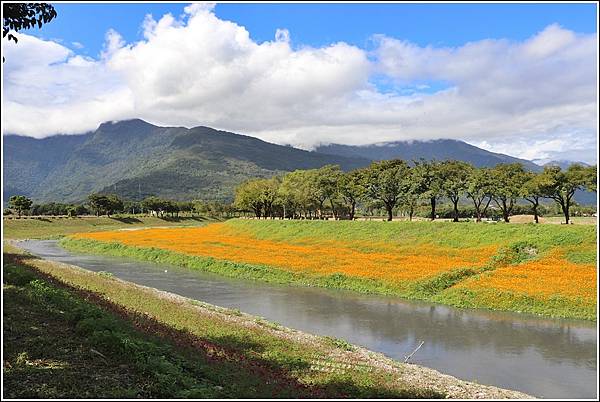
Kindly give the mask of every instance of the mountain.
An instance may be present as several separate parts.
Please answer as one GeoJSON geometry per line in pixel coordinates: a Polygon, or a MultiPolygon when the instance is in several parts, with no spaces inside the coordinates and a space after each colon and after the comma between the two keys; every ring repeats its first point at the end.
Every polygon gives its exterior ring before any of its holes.
{"type": "Polygon", "coordinates": [[[574,164],[578,164],[584,166],[590,166],[590,165],[584,162],[565,160],[554,160],[543,164],[542,166],[558,166],[563,170],[567,169],[570,165],[574,164]]]}
{"type": "MultiPolygon", "coordinates": [[[[4,135],[3,157],[4,203],[11,195],[25,194],[37,202],[83,202],[91,192],[113,192],[124,198],[138,200],[153,195],[171,199],[231,200],[235,186],[249,177],[268,177],[297,169],[317,168],[329,164],[338,164],[344,171],[366,166],[374,160],[401,158],[407,160],[420,159],[456,159],[470,162],[477,166],[493,166],[499,163],[520,162],[530,169],[539,171],[541,167],[531,162],[484,150],[460,141],[444,140],[401,142],[364,146],[351,146],[335,144],[320,146],[313,152],[266,142],[256,138],[201,126],[188,129],[184,127],[159,127],[138,119],[104,123],[94,131],[79,135],[58,135],[42,139],[11,135],[4,135]]],[[[595,195],[586,193],[586,203],[595,203],[595,195]]]]}
{"type": "Polygon", "coordinates": [[[345,171],[369,164],[367,159],[329,155],[273,144],[251,137],[203,127],[188,128],[180,127],[159,127],[138,119],[119,122],[103,123],[94,132],[71,136],[59,135],[41,139],[10,135],[4,136],[3,196],[4,202],[13,194],[24,194],[39,202],[46,201],[74,202],[83,200],[92,192],[101,191],[112,192],[127,198],[138,199],[153,195],[174,199],[232,199],[234,187],[248,177],[267,177],[291,170],[314,168],[329,164],[339,164],[345,171]]]}
{"type": "Polygon", "coordinates": [[[428,160],[447,160],[451,159],[469,162],[478,167],[491,167],[501,163],[521,163],[528,169],[535,171],[540,171],[542,167],[530,161],[484,150],[462,141],[447,139],[424,141],[401,141],[359,146],[355,146],[335,144],[323,145],[316,148],[317,152],[350,157],[360,157],[372,160],[380,160],[398,158],[406,160],[417,160],[421,158],[428,160]]]}

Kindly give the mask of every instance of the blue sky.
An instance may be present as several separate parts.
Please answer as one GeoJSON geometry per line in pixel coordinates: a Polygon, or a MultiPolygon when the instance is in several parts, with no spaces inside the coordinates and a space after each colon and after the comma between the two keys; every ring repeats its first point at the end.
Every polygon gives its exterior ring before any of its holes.
{"type": "Polygon", "coordinates": [[[310,149],[321,143],[363,144],[402,140],[446,138],[460,139],[487,149],[541,162],[558,158],[595,162],[597,151],[597,27],[595,3],[463,4],[249,4],[188,5],[183,3],[89,4],[56,3],[58,18],[40,29],[22,31],[18,45],[3,40],[3,51],[8,61],[3,65],[5,126],[12,133],[41,137],[58,133],[73,134],[92,130],[105,121],[139,117],[159,125],[195,126],[202,125],[252,135],[268,141],[310,149]]]}
{"type": "MultiPolygon", "coordinates": [[[[246,27],[254,40],[259,42],[272,40],[276,28],[286,28],[291,32],[292,42],[299,45],[321,46],[340,41],[366,48],[372,45],[370,38],[374,34],[383,34],[394,37],[407,39],[419,45],[456,46],[472,41],[490,38],[504,38],[514,40],[524,40],[549,25],[555,23],[578,33],[596,33],[596,5],[588,3],[574,4],[328,4],[248,4],[217,3],[214,14],[223,19],[234,21],[246,27]]],[[[60,39],[67,45],[77,41],[85,46],[80,52],[95,57],[102,48],[106,31],[112,28],[121,34],[128,43],[141,39],[140,25],[146,14],[152,14],[155,18],[167,13],[182,15],[186,3],[100,4],[79,4],[59,3],[54,5],[58,13],[57,19],[40,30],[32,30],[27,33],[48,39],[60,39]]]]}

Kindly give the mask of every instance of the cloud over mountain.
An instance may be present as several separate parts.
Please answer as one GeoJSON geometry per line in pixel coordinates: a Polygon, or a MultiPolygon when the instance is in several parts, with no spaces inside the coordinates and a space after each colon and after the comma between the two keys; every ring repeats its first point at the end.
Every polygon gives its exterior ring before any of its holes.
{"type": "Polygon", "coordinates": [[[597,35],[582,35],[552,24],[522,43],[500,39],[486,39],[454,47],[419,46],[409,41],[375,34],[372,52],[341,42],[317,48],[293,44],[294,33],[282,27],[273,33],[273,40],[257,44],[243,26],[216,17],[211,6],[189,6],[181,18],[167,14],[158,19],[149,16],[142,22],[143,40],[127,44],[116,31],[107,31],[104,51],[95,59],[84,57],[58,43],[20,34],[18,44],[3,42],[3,51],[6,58],[4,84],[5,132],[41,137],[57,133],[78,133],[96,128],[101,121],[139,117],[157,124],[194,126],[203,125],[251,134],[267,140],[310,148],[322,142],[358,144],[407,139],[456,138],[526,158],[560,158],[552,148],[557,144],[575,144],[586,153],[582,159],[595,160],[597,120],[596,115],[597,35]],[[376,80],[380,77],[389,84],[383,88],[376,80]],[[519,140],[516,149],[505,150],[519,140]]]}

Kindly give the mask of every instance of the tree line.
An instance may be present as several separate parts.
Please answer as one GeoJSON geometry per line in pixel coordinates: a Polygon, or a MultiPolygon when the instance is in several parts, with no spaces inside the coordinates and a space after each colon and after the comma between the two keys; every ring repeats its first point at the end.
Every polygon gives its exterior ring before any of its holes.
{"type": "Polygon", "coordinates": [[[10,197],[7,210],[3,214],[16,213],[19,217],[23,215],[38,216],[68,216],[73,217],[85,215],[94,215],[98,216],[105,215],[109,217],[115,214],[146,214],[161,217],[179,217],[180,213],[194,214],[218,217],[233,217],[237,212],[230,203],[198,200],[190,201],[177,201],[151,196],[141,201],[124,200],[113,194],[102,194],[94,193],[89,195],[86,203],[72,204],[53,202],[37,204],[27,197],[22,195],[17,195],[10,197]]]}
{"type": "Polygon", "coordinates": [[[537,224],[542,199],[550,199],[556,202],[564,216],[566,224],[570,222],[570,212],[574,204],[573,197],[577,190],[596,191],[597,167],[573,164],[564,170],[557,166],[547,166],[539,173],[528,171],[520,163],[500,164],[490,168],[476,168],[472,164],[456,160],[438,161],[415,161],[411,164],[399,159],[374,162],[367,167],[343,173],[338,165],[328,165],[318,169],[298,170],[280,176],[247,180],[236,188],[234,205],[239,210],[252,212],[256,217],[309,218],[323,218],[328,210],[334,219],[354,219],[359,205],[366,211],[380,206],[385,209],[388,221],[392,221],[395,210],[402,209],[412,221],[416,208],[424,202],[430,207],[429,219],[436,220],[436,208],[440,199],[448,200],[452,205],[452,218],[456,223],[459,219],[459,201],[466,200],[472,204],[476,221],[480,222],[492,204],[499,209],[505,222],[509,221],[519,199],[530,203],[537,224]]]}
{"type": "Polygon", "coordinates": [[[337,165],[328,165],[318,169],[298,170],[279,176],[249,180],[236,187],[234,204],[215,201],[175,201],[152,196],[140,201],[123,200],[114,194],[90,194],[86,203],[78,204],[49,203],[35,204],[22,194],[10,197],[8,208],[19,215],[62,215],[75,216],[92,214],[109,216],[119,213],[139,214],[144,213],[161,217],[174,216],[184,213],[224,217],[232,217],[242,213],[250,213],[257,217],[306,218],[323,218],[329,213],[336,219],[354,219],[359,208],[364,214],[371,215],[378,210],[385,210],[388,220],[393,220],[394,211],[403,211],[411,220],[416,212],[427,205],[429,219],[436,219],[440,201],[445,200],[451,204],[451,217],[455,221],[469,212],[478,221],[487,216],[491,205],[495,206],[507,223],[514,211],[523,209],[516,201],[521,200],[528,202],[536,223],[542,208],[541,199],[553,199],[568,223],[574,203],[573,196],[577,190],[596,191],[597,167],[574,164],[564,171],[559,166],[548,166],[540,173],[529,172],[520,164],[500,164],[491,168],[477,168],[468,163],[459,161],[416,161],[411,164],[401,160],[387,160],[373,163],[367,167],[344,173],[337,165]],[[459,205],[460,201],[467,201],[471,206],[459,205]]]}

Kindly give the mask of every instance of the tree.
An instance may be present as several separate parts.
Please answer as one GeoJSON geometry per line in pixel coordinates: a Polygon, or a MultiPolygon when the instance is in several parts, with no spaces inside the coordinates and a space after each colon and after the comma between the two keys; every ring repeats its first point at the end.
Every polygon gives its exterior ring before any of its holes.
{"type": "Polygon", "coordinates": [[[275,210],[280,201],[278,192],[281,181],[277,176],[268,179],[264,179],[261,184],[262,184],[262,195],[261,197],[265,211],[265,219],[268,217],[274,218],[275,210]]]}
{"type": "Polygon", "coordinates": [[[124,207],[123,201],[116,195],[115,194],[111,194],[107,196],[108,201],[108,205],[106,211],[108,218],[113,213],[122,211],[124,207]]]}
{"type": "Polygon", "coordinates": [[[409,221],[412,221],[414,214],[416,208],[419,200],[423,195],[421,192],[421,184],[419,180],[419,171],[413,167],[414,168],[409,168],[408,174],[403,179],[400,184],[401,184],[400,206],[407,210],[409,217],[409,221]]]}
{"type": "Polygon", "coordinates": [[[123,203],[117,195],[113,194],[106,195],[102,194],[90,194],[88,198],[90,205],[96,212],[97,216],[105,214],[109,217],[114,212],[123,211],[123,203]]]}
{"type": "Polygon", "coordinates": [[[311,197],[310,185],[309,184],[311,175],[304,170],[296,170],[285,175],[279,188],[278,193],[280,201],[284,207],[288,209],[284,214],[286,216],[289,209],[293,218],[297,214],[304,213],[305,218],[310,211],[313,201],[311,197]]]}
{"type": "Polygon", "coordinates": [[[158,216],[162,216],[166,208],[166,204],[165,200],[163,200],[155,196],[150,196],[152,197],[148,197],[142,201],[141,206],[144,209],[148,211],[152,211],[158,216]]]}
{"type": "Polygon", "coordinates": [[[392,222],[393,216],[393,210],[399,199],[402,188],[402,182],[408,174],[409,168],[407,164],[402,160],[397,159],[395,160],[386,160],[378,162],[373,162],[366,170],[365,190],[367,195],[375,199],[382,201],[387,211],[387,220],[392,222]]]}
{"type": "Polygon", "coordinates": [[[518,163],[512,163],[510,164],[499,164],[491,169],[494,184],[493,191],[493,199],[497,206],[501,209],[504,221],[508,223],[510,219],[510,215],[517,199],[520,195],[523,185],[528,178],[522,164],[518,163]]]}
{"type": "Polygon", "coordinates": [[[558,203],[565,217],[565,223],[569,225],[570,219],[570,209],[573,203],[572,198],[577,190],[586,189],[593,192],[596,188],[596,167],[587,168],[579,164],[572,164],[564,171],[558,166],[546,166],[540,176],[541,187],[541,191],[544,196],[552,199],[558,203]]]}
{"type": "Polygon", "coordinates": [[[28,29],[37,26],[41,28],[43,24],[50,22],[53,18],[57,17],[57,13],[52,5],[45,3],[3,3],[3,38],[7,37],[8,41],[12,40],[17,44],[18,38],[10,32],[12,31],[17,32],[23,29],[28,29]]]}
{"type": "Polygon", "coordinates": [[[417,192],[428,198],[430,202],[431,207],[430,220],[436,220],[436,206],[438,198],[441,196],[442,188],[442,181],[439,172],[440,163],[436,161],[427,161],[422,159],[419,161],[415,161],[414,172],[414,177],[417,182],[417,192]]]}
{"type": "Polygon", "coordinates": [[[364,196],[365,192],[364,181],[365,171],[361,169],[341,174],[337,183],[337,190],[343,201],[347,207],[349,212],[349,219],[354,220],[356,209],[356,205],[359,199],[364,196]]]}
{"type": "Polygon", "coordinates": [[[543,190],[545,183],[545,176],[531,172],[527,172],[526,175],[527,179],[523,184],[520,194],[524,199],[532,204],[532,208],[534,213],[534,222],[539,224],[539,213],[538,211],[540,203],[539,202],[542,197],[543,199],[544,190],[543,190]]]}
{"type": "Polygon", "coordinates": [[[235,196],[234,205],[239,209],[245,211],[250,210],[254,212],[256,217],[259,218],[262,216],[263,205],[263,192],[262,179],[256,179],[252,180],[248,180],[238,186],[235,191],[235,196]]]}
{"type": "Polygon", "coordinates": [[[326,165],[316,170],[316,185],[318,188],[318,193],[319,197],[325,197],[325,199],[329,199],[332,211],[333,218],[336,219],[336,214],[334,201],[338,194],[338,183],[343,175],[343,174],[338,165],[326,165]]]}
{"type": "Polygon", "coordinates": [[[465,162],[453,160],[441,162],[438,170],[442,180],[441,189],[444,195],[452,201],[453,205],[453,222],[458,222],[459,220],[458,203],[462,194],[467,190],[469,174],[473,167],[473,166],[465,162]]]}
{"type": "Polygon", "coordinates": [[[9,198],[9,202],[8,204],[9,208],[13,209],[17,211],[19,217],[21,217],[22,213],[30,209],[33,203],[32,200],[23,195],[14,195],[9,198]]]}
{"type": "Polygon", "coordinates": [[[104,195],[98,194],[91,194],[87,197],[91,208],[95,211],[97,216],[102,215],[109,207],[109,202],[108,198],[104,195]]]}
{"type": "Polygon", "coordinates": [[[476,222],[481,222],[483,216],[486,212],[492,200],[493,188],[494,187],[493,178],[490,169],[486,168],[474,168],[469,172],[469,176],[467,182],[466,194],[468,198],[472,199],[474,205],[476,217],[476,222]]]}

